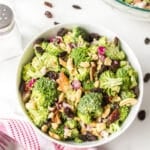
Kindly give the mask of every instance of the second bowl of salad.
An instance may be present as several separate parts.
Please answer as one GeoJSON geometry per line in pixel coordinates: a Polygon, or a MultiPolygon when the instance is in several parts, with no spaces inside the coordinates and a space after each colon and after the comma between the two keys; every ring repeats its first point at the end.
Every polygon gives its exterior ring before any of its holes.
{"type": "Polygon", "coordinates": [[[143,89],[142,74],[140,66],[137,59],[128,45],[115,34],[104,28],[81,24],[69,24],[65,25],[60,25],[46,31],[33,39],[25,49],[18,68],[17,81],[17,90],[20,103],[25,114],[35,129],[46,138],[57,143],[74,147],[87,147],[98,146],[108,142],[122,134],[130,125],[133,121],[138,111],[142,101],[143,89]]]}

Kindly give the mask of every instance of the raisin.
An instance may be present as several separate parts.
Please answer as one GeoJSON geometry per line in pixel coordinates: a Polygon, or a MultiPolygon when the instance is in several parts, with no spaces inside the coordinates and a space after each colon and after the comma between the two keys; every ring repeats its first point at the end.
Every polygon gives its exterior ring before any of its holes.
{"type": "Polygon", "coordinates": [[[91,134],[91,133],[88,132],[84,135],[80,135],[80,139],[84,141],[96,141],[97,139],[97,137],[96,136],[91,134]]]}
{"type": "Polygon", "coordinates": [[[41,44],[44,40],[44,38],[37,38],[39,39],[35,40],[34,44],[41,44]]]}
{"type": "Polygon", "coordinates": [[[149,44],[150,44],[150,38],[147,37],[147,39],[146,37],[144,41],[146,45],[149,44]]]}
{"type": "Polygon", "coordinates": [[[116,121],[118,118],[119,120],[119,116],[120,114],[118,109],[117,109],[113,110],[113,111],[110,115],[108,119],[108,123],[112,123],[116,121]]]}
{"type": "Polygon", "coordinates": [[[146,73],[144,77],[144,82],[148,82],[150,79],[150,73],[146,73]]]}
{"type": "Polygon", "coordinates": [[[58,78],[58,74],[57,73],[53,71],[48,71],[50,72],[47,72],[45,76],[50,78],[51,79],[56,80],[58,78]]]}
{"type": "Polygon", "coordinates": [[[115,36],[114,41],[115,46],[118,46],[119,44],[119,39],[120,38],[116,37],[115,36]]]}
{"type": "Polygon", "coordinates": [[[52,8],[53,7],[52,3],[45,1],[44,4],[46,6],[52,8]]]}
{"type": "Polygon", "coordinates": [[[72,110],[68,107],[67,106],[64,110],[64,112],[69,118],[73,118],[74,116],[74,114],[72,110]]]}
{"type": "Polygon", "coordinates": [[[92,42],[94,39],[97,40],[100,38],[100,35],[96,33],[90,33],[89,35],[90,39],[89,42],[92,42]]]}
{"type": "Polygon", "coordinates": [[[58,56],[62,58],[63,58],[68,54],[66,53],[68,52],[65,51],[61,52],[58,56]]]}
{"type": "Polygon", "coordinates": [[[78,9],[83,9],[78,5],[72,5],[73,8],[78,9]]]}
{"type": "Polygon", "coordinates": [[[51,12],[49,11],[45,11],[45,16],[48,18],[52,18],[53,16],[51,12]]]}
{"type": "Polygon", "coordinates": [[[25,82],[23,81],[21,81],[19,89],[21,93],[23,93],[25,89],[25,82]]]}
{"type": "Polygon", "coordinates": [[[59,36],[63,37],[68,31],[68,29],[64,28],[63,28],[59,29],[59,31],[57,32],[57,36],[59,36]]]}
{"type": "Polygon", "coordinates": [[[136,96],[136,98],[138,98],[140,91],[139,92],[139,87],[137,85],[133,90],[136,96]]]}
{"type": "Polygon", "coordinates": [[[138,119],[142,121],[145,119],[146,115],[146,114],[145,110],[140,110],[142,111],[139,111],[138,115],[138,119]]]}
{"type": "Polygon", "coordinates": [[[61,24],[60,23],[55,21],[54,24],[55,25],[61,24]]]}
{"type": "Polygon", "coordinates": [[[43,48],[39,46],[38,46],[35,48],[36,50],[39,54],[43,54],[44,52],[43,48]]]}
{"type": "Polygon", "coordinates": [[[113,61],[112,62],[111,66],[109,66],[109,70],[114,71],[112,72],[116,72],[116,71],[120,66],[120,62],[115,60],[113,61]]]}
{"type": "Polygon", "coordinates": [[[102,64],[100,71],[98,72],[98,76],[103,72],[109,69],[107,66],[103,65],[102,64]]]}

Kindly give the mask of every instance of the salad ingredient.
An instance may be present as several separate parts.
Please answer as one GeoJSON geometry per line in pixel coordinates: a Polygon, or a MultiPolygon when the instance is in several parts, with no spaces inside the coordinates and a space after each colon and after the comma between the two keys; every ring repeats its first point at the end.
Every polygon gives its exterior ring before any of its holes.
{"type": "Polygon", "coordinates": [[[113,72],[108,70],[108,71],[103,72],[100,77],[100,88],[101,88],[110,96],[114,96],[119,93],[120,89],[120,85],[122,85],[122,78],[116,78],[114,73],[113,72]]]}
{"type": "Polygon", "coordinates": [[[45,0],[44,5],[51,8],[53,7],[52,3],[51,3],[47,1],[46,2],[45,0]]]}
{"type": "Polygon", "coordinates": [[[51,12],[49,11],[45,11],[45,16],[48,18],[52,18],[53,16],[51,12]]]}
{"type": "Polygon", "coordinates": [[[145,83],[149,81],[150,79],[150,73],[146,73],[144,77],[144,81],[145,83]]]}
{"type": "Polygon", "coordinates": [[[73,8],[78,9],[83,9],[78,5],[72,5],[73,8]]]}
{"type": "Polygon", "coordinates": [[[123,107],[120,107],[119,111],[120,117],[119,121],[122,123],[124,122],[128,115],[130,111],[130,107],[126,106],[121,106],[123,107]]]}
{"type": "Polygon", "coordinates": [[[102,100],[102,94],[94,93],[89,93],[87,94],[86,94],[81,98],[77,107],[77,112],[79,117],[82,121],[86,123],[90,123],[91,122],[93,118],[97,118],[97,117],[101,116],[103,110],[101,106],[102,100]]]}
{"type": "Polygon", "coordinates": [[[144,41],[146,45],[147,44],[150,44],[150,38],[146,37],[144,41]]]}
{"type": "Polygon", "coordinates": [[[138,119],[142,121],[143,120],[145,119],[146,115],[146,111],[144,110],[140,110],[138,114],[138,119]]]}

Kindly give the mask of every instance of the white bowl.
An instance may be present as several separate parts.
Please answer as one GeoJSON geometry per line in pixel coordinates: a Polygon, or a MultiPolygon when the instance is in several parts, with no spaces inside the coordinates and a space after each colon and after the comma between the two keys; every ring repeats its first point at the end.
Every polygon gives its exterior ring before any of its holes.
{"type": "Polygon", "coordinates": [[[28,119],[31,124],[36,131],[44,137],[49,140],[57,143],[63,145],[72,147],[81,148],[99,146],[103,144],[105,144],[116,138],[124,132],[131,124],[135,118],[140,107],[142,101],[143,91],[143,80],[141,68],[139,63],[137,59],[132,50],[125,41],[122,40],[119,36],[112,32],[104,28],[99,26],[97,27],[91,26],[93,25],[77,24],[62,24],[64,25],[59,25],[55,27],[49,29],[33,38],[29,43],[24,50],[24,54],[23,54],[18,67],[17,78],[16,77],[17,81],[16,85],[17,87],[17,93],[20,104],[23,111],[25,115],[28,119]],[[138,99],[138,103],[134,106],[133,107],[129,115],[121,127],[121,129],[115,133],[114,133],[107,138],[96,141],[88,142],[78,143],[63,141],[59,141],[54,139],[50,137],[44,133],[33,124],[26,111],[24,105],[22,101],[21,94],[19,90],[19,86],[21,81],[21,72],[24,65],[30,61],[33,55],[33,49],[32,51],[33,42],[37,39],[42,37],[47,38],[53,35],[56,35],[57,31],[61,28],[63,27],[67,28],[71,28],[75,26],[79,26],[84,28],[88,31],[91,32],[99,33],[100,35],[104,35],[112,39],[116,36],[119,37],[120,40],[122,45],[123,50],[124,50],[128,57],[129,61],[132,65],[137,71],[139,76],[139,84],[140,94],[138,99]]]}

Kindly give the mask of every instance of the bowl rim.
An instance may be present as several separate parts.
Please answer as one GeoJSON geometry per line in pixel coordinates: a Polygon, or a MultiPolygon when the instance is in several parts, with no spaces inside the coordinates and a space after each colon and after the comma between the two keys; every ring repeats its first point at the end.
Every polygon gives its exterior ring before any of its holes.
{"type": "MultiPolygon", "coordinates": [[[[103,145],[110,142],[118,137],[124,133],[134,121],[139,110],[142,102],[143,94],[143,75],[141,67],[139,62],[136,56],[133,52],[129,45],[123,39],[121,36],[102,26],[103,25],[97,26],[96,26],[92,24],[88,24],[75,22],[76,23],[72,22],[74,23],[69,23],[59,24],[53,27],[50,27],[45,29],[41,32],[33,37],[28,43],[25,47],[22,55],[20,58],[19,63],[17,68],[16,79],[16,88],[17,98],[19,102],[21,109],[22,110],[24,115],[27,119],[35,131],[44,137],[51,142],[54,142],[63,146],[66,146],[78,148],[89,148],[103,145]],[[115,36],[119,37],[119,38],[121,42],[122,43],[127,46],[127,49],[131,50],[130,53],[132,53],[133,56],[137,63],[135,64],[138,66],[139,74],[139,78],[141,86],[140,91],[140,98],[138,98],[138,104],[136,104],[136,111],[133,118],[127,124],[124,128],[112,134],[112,135],[105,139],[94,141],[94,143],[90,142],[82,142],[86,144],[85,145],[81,143],[73,143],[75,144],[67,143],[64,141],[60,141],[53,138],[44,133],[37,127],[34,124],[31,120],[29,116],[27,115],[27,111],[25,110],[24,105],[19,95],[20,91],[19,90],[19,86],[18,82],[20,82],[18,78],[18,77],[21,72],[21,67],[23,58],[28,51],[29,51],[29,47],[33,44],[36,39],[40,37],[44,34],[48,33],[58,28],[66,27],[67,26],[80,26],[84,28],[85,26],[88,28],[92,28],[99,29],[105,32],[109,32],[109,34],[115,36]],[[103,142],[101,141],[103,140],[103,142]]],[[[127,53],[129,52],[124,52],[127,53]]],[[[109,37],[108,35],[107,37],[109,37]]]]}
{"type": "Polygon", "coordinates": [[[150,12],[150,9],[146,9],[142,8],[132,5],[131,5],[120,0],[116,0],[118,3],[123,4],[123,5],[128,7],[131,8],[135,9],[136,10],[146,12],[150,12]]]}

